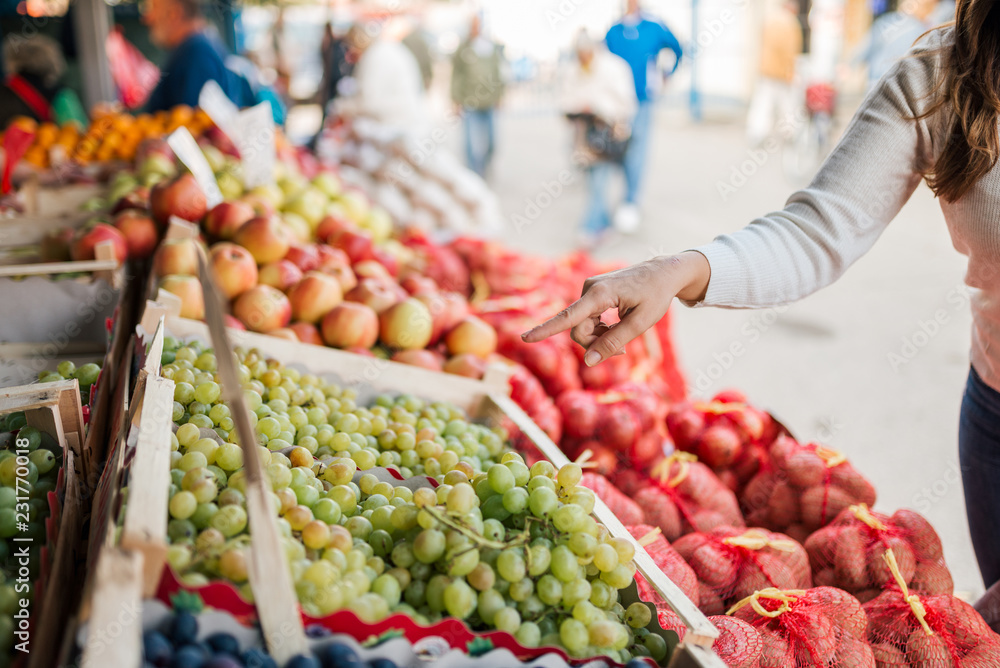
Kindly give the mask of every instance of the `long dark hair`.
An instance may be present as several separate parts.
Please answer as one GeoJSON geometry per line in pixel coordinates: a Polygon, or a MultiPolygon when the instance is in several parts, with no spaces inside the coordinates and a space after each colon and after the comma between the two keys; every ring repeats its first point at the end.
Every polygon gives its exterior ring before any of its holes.
{"type": "Polygon", "coordinates": [[[937,196],[952,202],[962,197],[995,166],[1000,156],[1000,139],[997,126],[1000,109],[1000,4],[994,0],[957,0],[954,44],[945,48],[942,75],[934,103],[920,118],[926,118],[939,112],[948,113],[950,117],[947,137],[942,151],[925,176],[928,184],[937,196]]]}

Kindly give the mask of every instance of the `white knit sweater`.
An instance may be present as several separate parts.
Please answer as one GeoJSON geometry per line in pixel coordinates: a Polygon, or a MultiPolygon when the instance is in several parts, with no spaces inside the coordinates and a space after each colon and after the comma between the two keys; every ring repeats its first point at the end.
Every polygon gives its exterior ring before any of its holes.
{"type": "MultiPolygon", "coordinates": [[[[940,45],[953,43],[952,29],[941,29],[919,45],[889,72],[867,97],[838,144],[809,187],[792,195],[783,210],[762,217],[736,233],[717,237],[712,243],[695,249],[708,257],[712,275],[705,300],[698,304],[734,308],[766,307],[796,301],[832,283],[869,249],[921,183],[921,167],[930,164],[942,149],[947,120],[941,113],[928,120],[913,121],[929,106],[941,59],[934,52],[940,45]]],[[[1000,391],[1000,165],[996,166],[963,197],[952,203],[939,200],[956,250],[969,258],[966,282],[971,289],[973,324],[971,363],[989,386],[1000,391]]]]}

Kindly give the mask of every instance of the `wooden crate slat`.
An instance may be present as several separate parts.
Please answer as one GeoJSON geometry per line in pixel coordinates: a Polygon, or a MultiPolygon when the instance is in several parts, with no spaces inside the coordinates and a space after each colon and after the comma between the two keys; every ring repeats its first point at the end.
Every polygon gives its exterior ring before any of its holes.
{"type": "Polygon", "coordinates": [[[81,660],[81,668],[133,667],[141,665],[142,649],[142,621],[141,608],[143,564],[141,554],[120,549],[109,549],[102,553],[97,565],[88,633],[81,660]]]}
{"type": "Polygon", "coordinates": [[[157,376],[146,380],[134,456],[129,470],[128,495],[120,546],[143,554],[143,596],[155,596],[165,562],[168,545],[166,527],[170,478],[170,440],[172,421],[171,417],[174,387],[173,381],[157,376]]]}

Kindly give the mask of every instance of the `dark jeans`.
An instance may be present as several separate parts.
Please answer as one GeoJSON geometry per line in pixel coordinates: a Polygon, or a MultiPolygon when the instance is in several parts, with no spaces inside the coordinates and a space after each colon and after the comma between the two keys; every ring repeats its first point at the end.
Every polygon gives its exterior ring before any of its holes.
{"type": "Polygon", "coordinates": [[[961,409],[959,433],[959,453],[968,521],[973,544],[983,580],[987,589],[1000,580],[1000,393],[988,386],[972,368],[970,373],[961,409]]]}

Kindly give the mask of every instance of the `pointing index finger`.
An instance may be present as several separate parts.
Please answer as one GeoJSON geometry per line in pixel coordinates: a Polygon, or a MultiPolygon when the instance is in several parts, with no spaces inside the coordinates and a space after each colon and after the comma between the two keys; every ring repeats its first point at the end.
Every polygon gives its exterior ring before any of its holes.
{"type": "Polygon", "coordinates": [[[592,293],[588,292],[575,302],[545,322],[522,334],[522,339],[529,343],[535,343],[572,328],[592,317],[599,317],[605,310],[595,298],[592,293]]]}

